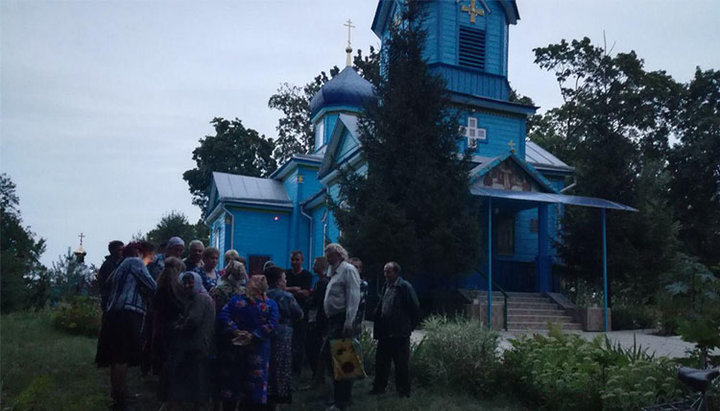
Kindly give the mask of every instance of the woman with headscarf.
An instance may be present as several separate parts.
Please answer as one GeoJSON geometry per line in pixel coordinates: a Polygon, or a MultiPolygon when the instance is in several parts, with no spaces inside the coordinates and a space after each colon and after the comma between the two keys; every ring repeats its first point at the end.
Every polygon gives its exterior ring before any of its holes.
{"type": "Polygon", "coordinates": [[[303,311],[293,295],[286,291],[286,274],[280,267],[269,267],[264,272],[269,288],[267,295],[278,304],[279,317],[278,323],[271,340],[271,354],[268,389],[269,402],[275,410],[279,410],[279,404],[291,404],[292,361],[292,340],[293,334],[292,321],[303,318],[303,311]]]}
{"type": "Polygon", "coordinates": [[[215,311],[213,302],[202,285],[202,280],[196,272],[187,271],[180,275],[178,281],[182,287],[181,295],[183,310],[177,319],[173,324],[168,336],[168,351],[160,381],[160,399],[165,402],[167,411],[177,409],[179,402],[193,402],[196,410],[207,405],[210,400],[210,357],[214,348],[214,321],[215,311]]]}
{"type": "Polygon", "coordinates": [[[202,253],[202,266],[198,266],[195,271],[201,276],[203,285],[209,293],[217,284],[221,276],[217,268],[219,257],[219,250],[214,247],[206,247],[202,253]]]}
{"type": "Polygon", "coordinates": [[[241,360],[238,365],[227,378],[223,379],[220,395],[224,403],[223,410],[234,410],[238,401],[242,402],[244,410],[265,409],[267,402],[267,391],[270,348],[270,339],[278,323],[278,311],[276,303],[266,295],[268,287],[265,277],[261,275],[255,275],[249,278],[245,295],[234,295],[219,313],[219,321],[223,329],[223,337],[231,340],[236,349],[240,351],[238,355],[241,360]]]}
{"type": "MultiPolygon", "coordinates": [[[[212,395],[213,401],[217,404],[220,400],[220,389],[222,382],[230,378],[234,372],[235,368],[240,367],[241,357],[241,353],[224,334],[223,326],[218,322],[216,325],[216,338],[217,342],[215,359],[213,363],[214,386],[212,395]]],[[[217,286],[210,291],[210,295],[215,300],[216,315],[233,296],[246,293],[244,285],[247,283],[247,276],[244,265],[237,261],[232,260],[227,262],[217,286]]]]}
{"type": "Polygon", "coordinates": [[[152,301],[154,320],[152,321],[153,325],[151,344],[152,362],[152,367],[155,374],[160,374],[165,361],[166,354],[168,350],[168,335],[172,327],[183,312],[184,308],[183,304],[184,300],[182,286],[179,281],[179,276],[185,269],[185,265],[180,258],[172,257],[168,257],[164,262],[164,267],[158,278],[158,287],[152,301]]]}
{"type": "Polygon", "coordinates": [[[231,261],[227,263],[217,284],[210,292],[210,294],[214,300],[218,313],[230,299],[235,295],[245,293],[245,285],[247,282],[247,276],[245,266],[241,263],[237,261],[231,261]]]}

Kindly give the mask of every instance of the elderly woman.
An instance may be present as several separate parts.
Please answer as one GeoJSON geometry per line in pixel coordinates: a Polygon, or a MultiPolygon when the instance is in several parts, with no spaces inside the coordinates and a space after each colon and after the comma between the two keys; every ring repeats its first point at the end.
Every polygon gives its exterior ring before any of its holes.
{"type": "MultiPolygon", "coordinates": [[[[217,402],[220,401],[220,388],[223,384],[222,382],[230,378],[242,360],[240,356],[241,352],[234,346],[229,338],[225,338],[224,332],[222,324],[218,323],[216,328],[217,346],[217,352],[213,367],[213,372],[215,380],[215,386],[213,392],[213,401],[217,402]]],[[[247,276],[244,265],[236,260],[227,262],[222,276],[218,282],[217,286],[211,290],[210,294],[214,300],[216,308],[218,313],[233,296],[245,294],[245,287],[241,284],[247,284],[247,276]]]]}
{"type": "Polygon", "coordinates": [[[286,403],[291,403],[292,359],[292,345],[293,329],[291,325],[293,320],[297,320],[303,318],[303,311],[293,295],[286,291],[286,280],[285,273],[280,267],[269,267],[264,272],[269,288],[267,295],[278,304],[279,317],[277,326],[271,340],[271,356],[268,387],[269,393],[269,401],[274,409],[279,409],[279,404],[286,403]]]}
{"type": "Polygon", "coordinates": [[[176,321],[172,324],[168,339],[168,346],[167,356],[161,376],[159,393],[160,399],[166,402],[166,410],[176,410],[179,402],[189,402],[194,403],[196,409],[206,406],[210,400],[210,356],[214,347],[214,321],[215,311],[213,302],[202,285],[200,276],[195,272],[188,271],[181,274],[178,280],[181,285],[181,295],[183,310],[176,321]]]}
{"type": "Polygon", "coordinates": [[[195,271],[202,277],[202,284],[209,293],[217,284],[220,277],[219,271],[217,269],[219,257],[219,250],[214,247],[206,247],[202,253],[202,266],[197,267],[195,271]]]}
{"type": "Polygon", "coordinates": [[[185,265],[179,258],[173,257],[169,257],[164,262],[164,268],[158,278],[158,286],[152,301],[154,318],[152,322],[153,326],[151,342],[152,363],[152,367],[155,374],[160,374],[166,358],[166,354],[168,350],[168,335],[172,326],[178,319],[184,310],[184,299],[182,290],[182,286],[179,281],[179,276],[185,269],[185,265]]]}
{"type": "Polygon", "coordinates": [[[261,275],[255,275],[249,278],[245,295],[234,295],[218,314],[220,324],[223,328],[224,339],[230,339],[238,351],[239,365],[233,368],[231,375],[223,379],[220,395],[224,402],[223,409],[234,410],[238,400],[243,404],[243,409],[262,409],[266,407],[267,401],[267,394],[268,372],[270,349],[270,338],[278,323],[278,311],[276,303],[266,296],[268,286],[265,277],[261,275]]]}

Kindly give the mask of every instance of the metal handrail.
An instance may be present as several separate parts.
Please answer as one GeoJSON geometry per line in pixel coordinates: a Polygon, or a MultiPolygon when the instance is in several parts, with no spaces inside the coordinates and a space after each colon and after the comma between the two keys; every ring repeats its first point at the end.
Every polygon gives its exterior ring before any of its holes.
{"type": "MultiPolygon", "coordinates": [[[[494,281],[492,281],[493,288],[497,288],[497,290],[501,292],[504,298],[503,314],[503,326],[504,330],[508,331],[508,324],[507,326],[508,318],[508,302],[509,296],[505,290],[499,285],[494,281]]],[[[488,278],[486,274],[479,270],[475,271],[487,280],[488,278]]],[[[493,290],[488,290],[489,293],[493,292],[493,290]]],[[[492,324],[488,325],[492,328],[492,324]]]]}

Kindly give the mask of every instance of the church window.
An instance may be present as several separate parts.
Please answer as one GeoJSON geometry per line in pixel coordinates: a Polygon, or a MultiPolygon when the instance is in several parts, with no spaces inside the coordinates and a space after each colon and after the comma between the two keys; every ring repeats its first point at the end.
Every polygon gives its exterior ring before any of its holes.
{"type": "Polygon", "coordinates": [[[315,123],[315,145],[317,148],[321,147],[325,144],[324,137],[324,119],[321,119],[315,123]]]}
{"type": "Polygon", "coordinates": [[[514,216],[500,216],[496,221],[496,249],[498,255],[503,255],[510,256],[514,254],[514,231],[515,221],[514,216]]]}
{"type": "Polygon", "coordinates": [[[467,139],[467,147],[471,149],[476,149],[479,141],[486,141],[486,130],[483,128],[479,128],[477,122],[477,118],[472,117],[468,117],[467,125],[464,129],[464,134],[467,139]]]}
{"type": "Polygon", "coordinates": [[[458,61],[459,65],[481,70],[485,70],[485,32],[484,30],[472,28],[464,26],[460,26],[459,37],[458,61]]]}

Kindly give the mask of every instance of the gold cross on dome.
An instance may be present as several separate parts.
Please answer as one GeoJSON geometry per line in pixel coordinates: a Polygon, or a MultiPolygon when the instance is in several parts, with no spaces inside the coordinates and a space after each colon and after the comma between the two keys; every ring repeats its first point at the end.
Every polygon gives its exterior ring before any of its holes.
{"type": "Polygon", "coordinates": [[[83,242],[83,238],[86,236],[82,233],[81,232],[79,236],[78,236],[80,239],[80,246],[82,246],[83,242]]]}
{"type": "Polygon", "coordinates": [[[511,142],[510,140],[508,144],[510,147],[510,152],[513,153],[514,153],[515,150],[514,149],[515,144],[511,139],[511,142]]]}
{"type": "Polygon", "coordinates": [[[482,7],[477,9],[476,4],[476,0],[470,0],[470,6],[463,5],[461,8],[462,13],[463,12],[468,12],[470,16],[470,22],[474,24],[476,20],[476,16],[484,16],[484,11],[482,7]]]}
{"type": "Polygon", "coordinates": [[[351,43],[351,29],[357,27],[353,25],[352,26],[352,22],[349,18],[344,26],[348,28],[348,47],[350,47],[351,43]]]}

